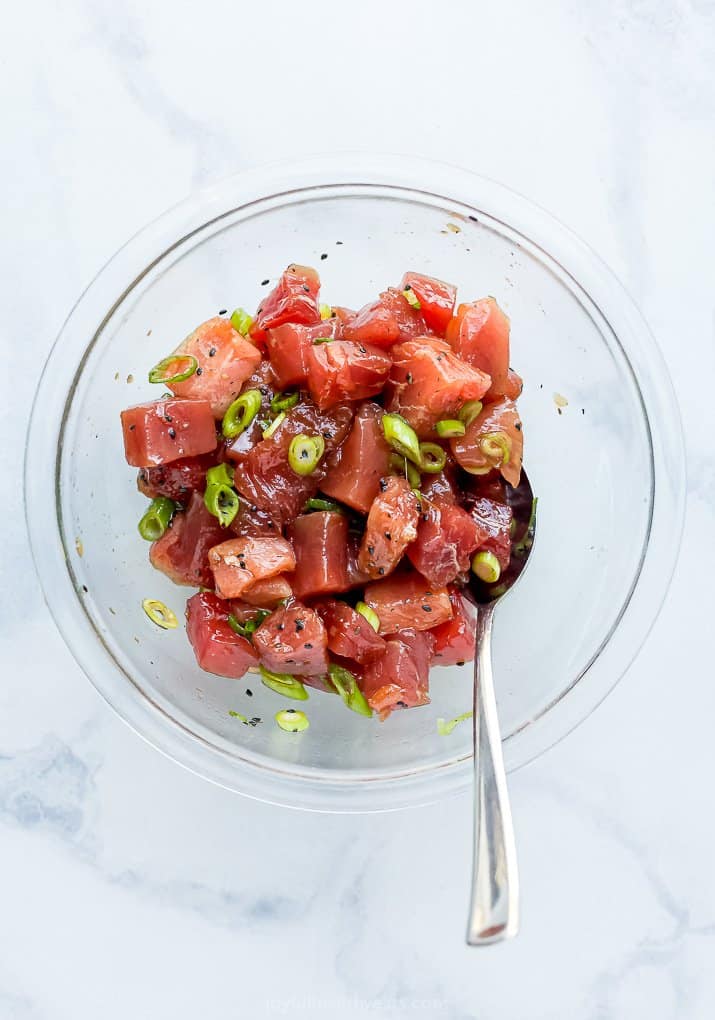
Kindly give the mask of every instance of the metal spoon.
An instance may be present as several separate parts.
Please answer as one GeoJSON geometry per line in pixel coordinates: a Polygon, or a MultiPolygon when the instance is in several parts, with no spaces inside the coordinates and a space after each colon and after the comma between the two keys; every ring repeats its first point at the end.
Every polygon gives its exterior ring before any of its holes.
{"type": "Polygon", "coordinates": [[[486,945],[512,937],[518,932],[519,922],[518,874],[514,834],[506,781],[492,672],[491,651],[492,620],[497,603],[514,585],[524,570],[532,548],[536,524],[536,502],[526,474],[522,469],[520,484],[516,489],[506,486],[515,521],[511,559],[508,567],[494,584],[487,584],[470,574],[469,592],[477,607],[477,619],[473,698],[473,731],[475,784],[474,851],[471,901],[466,940],[469,945],[486,945]]]}

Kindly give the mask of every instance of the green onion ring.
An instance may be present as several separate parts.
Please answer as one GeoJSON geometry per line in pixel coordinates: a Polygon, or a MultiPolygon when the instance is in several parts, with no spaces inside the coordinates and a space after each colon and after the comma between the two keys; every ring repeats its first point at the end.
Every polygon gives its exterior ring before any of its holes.
{"type": "Polygon", "coordinates": [[[501,569],[496,556],[490,551],[486,551],[477,552],[472,559],[471,568],[474,574],[482,581],[489,584],[493,584],[497,582],[501,573],[501,569]]]}
{"type": "Polygon", "coordinates": [[[150,370],[148,377],[149,382],[153,384],[158,383],[168,385],[186,380],[196,372],[198,367],[198,361],[194,356],[173,354],[161,361],[150,370]]]}
{"type": "Polygon", "coordinates": [[[484,455],[493,462],[495,466],[505,465],[509,463],[511,452],[511,440],[505,433],[501,432],[486,434],[480,440],[480,447],[484,455]]]}
{"type": "Polygon", "coordinates": [[[315,471],[325,451],[325,441],[321,435],[311,436],[301,434],[292,438],[288,452],[288,458],[290,466],[295,473],[302,476],[307,476],[315,471]]]}
{"type": "Polygon", "coordinates": [[[303,684],[295,677],[289,674],[275,673],[266,669],[263,665],[259,665],[259,670],[263,684],[275,692],[289,698],[296,700],[308,700],[308,694],[303,684]]]}
{"type": "Polygon", "coordinates": [[[177,507],[173,500],[163,497],[156,497],[152,502],[138,523],[138,529],[141,537],[148,541],[153,542],[159,539],[166,531],[177,507]]]}
{"type": "Polygon", "coordinates": [[[364,602],[360,601],[355,605],[356,612],[363,616],[373,629],[379,633],[380,623],[379,617],[375,611],[364,602]]]}
{"type": "Polygon", "coordinates": [[[467,427],[463,421],[452,419],[448,419],[436,422],[435,429],[439,438],[452,438],[464,435],[467,427]]]}
{"type": "Polygon", "coordinates": [[[249,389],[232,402],[225,413],[222,422],[222,432],[225,438],[234,438],[246,430],[253,421],[261,407],[262,396],[259,389],[249,389]]]}
{"type": "Polygon", "coordinates": [[[281,729],[287,732],[303,732],[309,728],[309,720],[305,713],[300,710],[292,709],[285,709],[277,712],[274,717],[277,724],[281,729]]]}
{"type": "Polygon", "coordinates": [[[445,467],[447,456],[446,451],[436,443],[425,442],[420,444],[420,456],[421,460],[420,464],[421,470],[430,473],[438,473],[445,467]]]}
{"type": "Polygon", "coordinates": [[[357,713],[368,717],[372,716],[372,710],[359,687],[355,676],[348,670],[335,664],[329,664],[329,671],[330,680],[345,704],[349,709],[357,713]]]}
{"type": "Polygon", "coordinates": [[[232,314],[230,318],[231,324],[236,331],[243,336],[247,335],[253,323],[253,317],[248,314],[243,308],[237,308],[232,314]]]}
{"type": "Polygon", "coordinates": [[[270,408],[272,412],[276,413],[289,410],[297,404],[300,398],[298,392],[285,391],[276,393],[273,397],[270,404],[270,408]]]}
{"type": "Polygon", "coordinates": [[[142,606],[146,614],[151,621],[162,629],[175,629],[178,625],[178,621],[176,616],[172,610],[159,600],[146,598],[142,602],[142,606]]]}
{"type": "Polygon", "coordinates": [[[412,308],[418,311],[421,309],[421,303],[417,296],[409,285],[402,292],[405,298],[412,308]]]}
{"type": "Polygon", "coordinates": [[[464,422],[465,426],[468,427],[476,419],[483,409],[483,405],[481,401],[477,400],[472,400],[465,403],[459,412],[458,416],[460,420],[464,422]]]}
{"type": "Polygon", "coordinates": [[[401,415],[394,413],[383,414],[382,425],[385,438],[393,450],[405,457],[420,467],[421,463],[419,440],[415,431],[401,415]]]}
{"type": "Polygon", "coordinates": [[[416,466],[406,458],[396,453],[390,454],[390,465],[398,474],[403,475],[408,481],[411,488],[418,489],[421,484],[421,476],[416,466]]]}
{"type": "Polygon", "coordinates": [[[265,430],[262,433],[264,439],[270,439],[280,427],[286,417],[286,411],[281,411],[265,430]]]}

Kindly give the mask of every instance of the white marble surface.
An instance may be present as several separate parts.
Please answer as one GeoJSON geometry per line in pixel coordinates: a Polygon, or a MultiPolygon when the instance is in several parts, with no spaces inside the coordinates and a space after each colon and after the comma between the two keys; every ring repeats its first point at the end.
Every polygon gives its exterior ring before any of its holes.
{"type": "Polygon", "coordinates": [[[276,1016],[523,1020],[698,1020],[715,1015],[715,826],[712,809],[715,702],[711,648],[715,484],[712,449],[715,64],[714,0],[615,0],[609,5],[568,2],[337,3],[132,2],[35,0],[6,14],[0,63],[3,191],[0,348],[5,382],[0,453],[5,511],[0,561],[4,583],[0,600],[0,1020],[68,1020],[276,1016]],[[27,410],[44,356],[70,306],[100,265],[135,229],[196,186],[253,162],[330,148],[406,151],[451,160],[501,180],[546,206],[595,246],[631,289],[661,343],[683,407],[690,471],[687,525],[679,568],[664,611],[637,662],[605,704],[568,740],[512,779],[524,890],[522,935],[513,943],[478,954],[462,945],[471,818],[467,799],[407,813],[367,817],[329,817],[295,813],[243,800],[195,778],[150,749],[113,716],[75,665],[45,611],[30,564],[22,516],[20,474],[27,410]]]}

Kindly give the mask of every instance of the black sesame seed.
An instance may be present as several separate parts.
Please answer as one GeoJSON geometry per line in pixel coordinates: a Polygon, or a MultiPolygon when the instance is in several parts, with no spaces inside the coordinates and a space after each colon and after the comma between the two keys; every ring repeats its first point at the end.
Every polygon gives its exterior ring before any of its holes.
{"type": "Polygon", "coordinates": [[[270,280],[269,279],[265,279],[261,281],[261,286],[264,286],[269,284],[270,280]]]}
{"type": "Polygon", "coordinates": [[[292,714],[296,712],[297,711],[293,708],[289,708],[285,710],[285,711],[292,714]]]}
{"type": "Polygon", "coordinates": [[[379,567],[378,569],[378,573],[381,577],[382,576],[385,574],[385,570],[383,567],[379,567]]]}
{"type": "Polygon", "coordinates": [[[384,479],[380,479],[379,486],[381,492],[385,492],[387,490],[388,484],[387,486],[387,481],[384,479]]]}
{"type": "Polygon", "coordinates": [[[334,243],[337,245],[341,245],[344,243],[340,240],[338,240],[334,243]]]}
{"type": "Polygon", "coordinates": [[[459,666],[464,666],[465,664],[465,660],[461,660],[456,663],[459,666]]]}
{"type": "Polygon", "coordinates": [[[374,554],[375,550],[374,546],[369,546],[367,547],[368,553],[371,556],[375,555],[374,554]]]}
{"type": "Polygon", "coordinates": [[[210,357],[214,357],[217,352],[215,347],[213,347],[209,349],[208,356],[210,357]]]}
{"type": "Polygon", "coordinates": [[[283,623],[281,623],[277,626],[277,630],[279,631],[283,631],[285,626],[283,623]]]}
{"type": "Polygon", "coordinates": [[[250,697],[254,696],[253,695],[253,693],[251,689],[246,689],[246,695],[250,697]]]}
{"type": "Polygon", "coordinates": [[[304,646],[304,648],[309,650],[313,648],[313,647],[312,643],[305,643],[304,646]]]}
{"type": "Polygon", "coordinates": [[[518,431],[522,431],[522,425],[520,422],[516,422],[518,423],[515,423],[515,429],[518,431]]]}
{"type": "Polygon", "coordinates": [[[218,314],[220,315],[224,315],[227,314],[227,309],[224,308],[224,309],[219,310],[218,314]]]}
{"type": "Polygon", "coordinates": [[[86,593],[88,593],[88,588],[84,583],[82,586],[83,591],[86,593]]]}
{"type": "Polygon", "coordinates": [[[412,384],[413,380],[413,376],[411,372],[408,372],[406,376],[406,380],[408,384],[412,384]]]}
{"type": "Polygon", "coordinates": [[[296,632],[300,632],[304,629],[305,625],[304,621],[298,618],[295,622],[295,626],[296,632]]]}
{"type": "Polygon", "coordinates": [[[402,708],[406,708],[408,707],[405,701],[399,700],[396,704],[397,704],[397,706],[402,708]]]}
{"type": "Polygon", "coordinates": [[[164,418],[164,419],[167,424],[171,424],[173,422],[173,418],[169,415],[165,413],[164,418]]]}
{"type": "Polygon", "coordinates": [[[432,607],[426,604],[422,604],[422,610],[426,612],[431,613],[432,611],[432,607]]]}
{"type": "Polygon", "coordinates": [[[174,428],[173,427],[168,430],[168,434],[171,439],[175,439],[176,437],[176,432],[174,428]]]}
{"type": "Polygon", "coordinates": [[[479,221],[476,216],[470,214],[469,216],[468,214],[468,219],[476,223],[480,222],[479,221]]]}
{"type": "Polygon", "coordinates": [[[304,284],[302,287],[303,291],[307,293],[310,293],[310,287],[304,284]]]}
{"type": "Polygon", "coordinates": [[[201,366],[198,366],[196,370],[196,375],[199,376],[203,373],[203,370],[201,366]]]}
{"type": "Polygon", "coordinates": [[[129,429],[130,431],[134,431],[136,427],[133,423],[132,425],[129,426],[129,429]]]}
{"type": "Polygon", "coordinates": [[[328,258],[328,254],[326,253],[322,253],[320,256],[321,260],[325,260],[328,258]]]}
{"type": "Polygon", "coordinates": [[[360,353],[365,354],[366,352],[366,348],[361,344],[360,343],[359,348],[360,353]]]}
{"type": "Polygon", "coordinates": [[[387,532],[384,532],[384,536],[387,541],[391,541],[391,534],[389,531],[385,531],[387,532]]]}

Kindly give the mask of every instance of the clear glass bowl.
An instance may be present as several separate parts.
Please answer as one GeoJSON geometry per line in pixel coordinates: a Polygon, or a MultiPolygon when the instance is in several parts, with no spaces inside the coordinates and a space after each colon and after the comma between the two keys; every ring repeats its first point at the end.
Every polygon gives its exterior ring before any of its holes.
{"type": "Polygon", "coordinates": [[[123,458],[119,411],[158,394],[146,372],[196,324],[238,304],[254,309],[266,291],[261,281],[275,278],[289,261],[316,265],[322,274],[324,299],[358,307],[409,267],[455,282],[465,299],[494,294],[512,319],[512,362],[526,381],[521,403],[529,476],[540,500],[539,533],[528,572],[498,610],[495,625],[495,671],[507,766],[515,769],[563,737],[597,705],[628,667],[659,611],[677,554],[683,513],[684,460],[678,410],[661,357],[640,315],[610,272],[584,244],[546,213],[497,184],[453,167],[392,157],[324,157],[242,173],[194,196],[153,222],[116,254],[80,299],[57,340],[40,382],[28,438],[25,500],[32,547],[47,602],[69,647],[100,693],[137,732],[181,764],[233,790],[279,804],[329,811],[380,810],[435,800],[470,783],[471,731],[467,723],[445,738],[437,734],[436,719],[462,713],[471,703],[471,665],[432,671],[430,707],[395,714],[384,724],[348,713],[337,698],[310,693],[310,730],[294,736],[277,729],[272,715],[286,703],[252,677],[236,682],[200,672],[182,629],[161,632],[143,615],[144,597],[160,598],[181,617],[188,590],[176,587],[151,567],[135,526],[145,503],[123,458]],[[257,727],[243,726],[228,710],[263,718],[257,727]],[[53,475],[56,501],[46,499],[49,475],[53,475]],[[553,394],[566,396],[569,405],[558,411],[553,394]]]}

